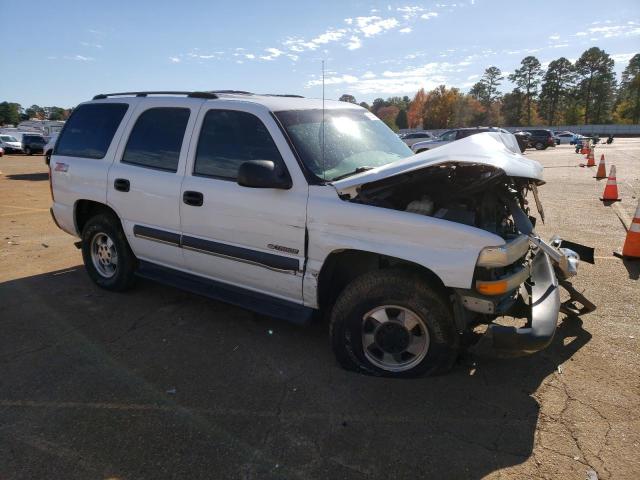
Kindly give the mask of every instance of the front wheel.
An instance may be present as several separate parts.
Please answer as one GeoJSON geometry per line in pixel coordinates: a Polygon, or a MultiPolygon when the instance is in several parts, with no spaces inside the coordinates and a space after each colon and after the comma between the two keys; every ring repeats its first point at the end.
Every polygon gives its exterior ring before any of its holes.
{"type": "Polygon", "coordinates": [[[457,355],[458,339],[451,311],[444,298],[427,284],[422,276],[417,273],[401,270],[389,269],[367,273],[352,281],[339,296],[332,311],[330,333],[333,351],[340,364],[346,369],[379,376],[396,377],[411,377],[441,373],[450,369],[457,355]]]}
{"type": "Polygon", "coordinates": [[[124,291],[133,284],[136,265],[136,259],[128,244],[119,222],[113,215],[105,213],[96,215],[87,221],[82,233],[82,251],[84,263],[88,274],[95,283],[102,288],[114,291],[124,291]]]}
{"type": "Polygon", "coordinates": [[[534,144],[536,150],[541,150],[545,149],[545,145],[541,142],[536,142],[535,145],[534,144]]]}

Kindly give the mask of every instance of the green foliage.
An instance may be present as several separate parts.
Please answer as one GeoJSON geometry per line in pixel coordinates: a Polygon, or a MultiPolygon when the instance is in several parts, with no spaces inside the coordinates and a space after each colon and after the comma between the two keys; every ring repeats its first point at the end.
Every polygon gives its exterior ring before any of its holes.
{"type": "Polygon", "coordinates": [[[399,129],[404,129],[408,128],[408,123],[407,110],[405,109],[401,109],[398,114],[395,121],[398,128],[399,129]]]}
{"type": "Polygon", "coordinates": [[[525,97],[526,113],[526,125],[531,125],[532,115],[532,105],[537,96],[538,90],[543,72],[539,60],[533,56],[526,56],[521,62],[521,67],[515,70],[513,74],[509,75],[509,80],[516,84],[525,97]]]}
{"type": "Polygon", "coordinates": [[[636,54],[631,59],[623,72],[619,95],[618,104],[615,112],[618,119],[623,122],[637,124],[640,122],[640,54],[636,54]]]}
{"type": "Polygon", "coordinates": [[[356,104],[357,102],[354,96],[349,94],[344,94],[340,96],[339,101],[351,103],[356,104]]]}
{"type": "Polygon", "coordinates": [[[22,108],[19,103],[12,103],[4,101],[0,103],[0,125],[16,125],[20,122],[21,118],[21,114],[22,108]]]}

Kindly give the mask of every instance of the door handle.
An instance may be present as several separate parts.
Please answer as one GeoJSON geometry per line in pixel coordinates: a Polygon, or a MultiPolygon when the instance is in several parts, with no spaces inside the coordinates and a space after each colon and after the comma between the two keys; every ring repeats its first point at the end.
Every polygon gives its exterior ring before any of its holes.
{"type": "Polygon", "coordinates": [[[192,206],[196,206],[198,207],[203,205],[204,198],[202,192],[190,191],[185,191],[183,194],[183,202],[188,205],[192,206]]]}
{"type": "Polygon", "coordinates": [[[129,192],[130,188],[130,183],[128,179],[118,178],[114,180],[114,186],[115,190],[121,191],[124,192],[129,192]]]}

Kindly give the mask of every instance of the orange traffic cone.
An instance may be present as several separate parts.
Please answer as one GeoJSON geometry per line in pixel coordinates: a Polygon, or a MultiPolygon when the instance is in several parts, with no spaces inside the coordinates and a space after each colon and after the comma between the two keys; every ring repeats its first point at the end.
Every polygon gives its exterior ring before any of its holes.
{"type": "Polygon", "coordinates": [[[605,158],[604,155],[602,155],[599,163],[595,178],[598,179],[602,179],[607,177],[606,172],[605,158]]]}
{"type": "Polygon", "coordinates": [[[616,177],[616,170],[615,165],[612,165],[607,182],[601,201],[617,201],[621,200],[618,196],[617,182],[616,177]]]}
{"type": "MultiPolygon", "coordinates": [[[[593,167],[596,165],[594,155],[594,151],[592,148],[588,154],[587,158],[588,160],[586,167],[593,167]]],[[[602,155],[602,160],[604,157],[604,155],[602,155]]]]}
{"type": "Polygon", "coordinates": [[[622,255],[626,257],[631,257],[640,258],[640,199],[635,214],[627,234],[623,249],[622,255]]]}

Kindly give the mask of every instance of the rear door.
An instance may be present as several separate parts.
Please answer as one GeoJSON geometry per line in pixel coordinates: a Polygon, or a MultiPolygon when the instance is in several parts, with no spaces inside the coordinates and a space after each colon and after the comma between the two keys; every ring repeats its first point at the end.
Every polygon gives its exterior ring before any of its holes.
{"type": "Polygon", "coordinates": [[[286,141],[268,110],[262,105],[220,100],[208,103],[201,111],[196,126],[183,186],[180,206],[185,264],[189,270],[206,277],[302,304],[302,276],[305,254],[305,227],[308,185],[286,141]],[[241,163],[249,160],[271,160],[280,168],[288,170],[293,186],[287,190],[243,187],[237,184],[237,172],[241,163]]]}
{"type": "Polygon", "coordinates": [[[180,190],[185,168],[190,136],[198,111],[202,103],[201,99],[161,97],[142,100],[133,114],[116,154],[116,158],[109,172],[107,186],[107,202],[119,215],[132,249],[138,258],[174,268],[182,268],[184,264],[180,243],[180,221],[179,208],[180,190]]]}

